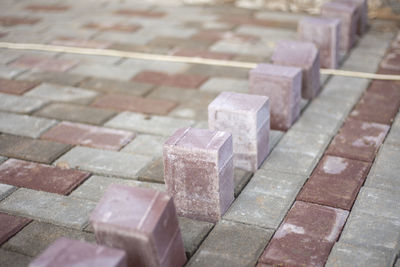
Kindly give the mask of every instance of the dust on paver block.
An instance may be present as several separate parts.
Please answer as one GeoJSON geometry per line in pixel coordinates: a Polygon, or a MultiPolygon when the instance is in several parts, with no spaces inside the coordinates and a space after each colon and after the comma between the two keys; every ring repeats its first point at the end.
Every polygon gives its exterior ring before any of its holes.
{"type": "Polygon", "coordinates": [[[49,267],[53,266],[66,267],[74,266],[79,267],[87,266],[110,267],[127,267],[127,260],[125,251],[107,247],[69,239],[62,237],[57,240],[41,254],[30,263],[28,267],[49,267]]]}
{"type": "Polygon", "coordinates": [[[222,92],[208,107],[208,122],[210,130],[226,131],[232,134],[233,141],[234,163],[235,167],[238,167],[248,171],[256,171],[267,156],[269,152],[269,138],[270,122],[269,101],[268,97],[228,92],[222,92]]]}
{"type": "Polygon", "coordinates": [[[300,201],[296,201],[283,222],[276,232],[260,259],[259,262],[272,265],[305,266],[323,266],[327,259],[330,251],[339,236],[348,215],[348,211],[343,210],[300,201]]]}
{"type": "Polygon", "coordinates": [[[340,30],[340,37],[339,44],[340,50],[347,52],[352,48],[356,41],[357,23],[359,19],[360,15],[357,11],[357,4],[350,2],[328,2],[323,4],[321,8],[321,14],[323,17],[340,19],[341,23],[340,30]]]}
{"type": "Polygon", "coordinates": [[[301,68],[267,64],[259,64],[256,68],[250,71],[249,78],[249,92],[253,94],[268,96],[270,100],[271,128],[279,130],[288,130],[300,114],[301,87],[302,81],[302,72],[301,68]]]}
{"type": "Polygon", "coordinates": [[[180,129],[165,142],[163,151],[164,157],[164,177],[169,195],[173,196],[175,205],[180,216],[191,218],[204,221],[215,222],[219,220],[229,207],[234,199],[234,182],[233,178],[234,174],[233,161],[232,135],[226,132],[197,129],[188,127],[180,129]]]}
{"type": "Polygon", "coordinates": [[[314,44],[310,42],[292,41],[281,41],[277,46],[271,58],[273,64],[288,66],[298,67],[302,68],[302,98],[311,99],[315,97],[318,93],[320,89],[320,59],[319,52],[317,48],[314,44]]]}
{"type": "Polygon", "coordinates": [[[339,42],[340,24],[341,24],[339,19],[322,18],[312,17],[308,17],[299,21],[298,28],[298,37],[300,40],[314,43],[318,47],[320,54],[320,62],[322,68],[328,68],[337,69],[339,62],[339,42]]]}
{"type": "Polygon", "coordinates": [[[128,253],[128,266],[168,266],[175,267],[182,266],[186,261],[182,238],[174,205],[173,200],[165,193],[151,189],[117,185],[111,185],[92,214],[90,220],[94,229],[97,243],[105,245],[110,247],[123,249],[128,253]]]}

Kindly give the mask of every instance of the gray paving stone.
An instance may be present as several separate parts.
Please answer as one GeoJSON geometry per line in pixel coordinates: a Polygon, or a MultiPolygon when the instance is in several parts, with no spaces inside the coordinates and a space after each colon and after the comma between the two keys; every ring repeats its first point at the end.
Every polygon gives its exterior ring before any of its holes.
{"type": "Polygon", "coordinates": [[[199,221],[188,218],[182,217],[178,218],[185,250],[187,257],[190,258],[195,252],[198,248],[201,243],[210,231],[214,226],[214,224],[207,222],[199,221]]]}
{"type": "Polygon", "coordinates": [[[174,118],[169,117],[155,116],[150,116],[138,113],[128,112],[123,112],[118,115],[106,123],[105,126],[115,128],[122,129],[131,130],[143,133],[159,135],[165,136],[169,136],[173,134],[177,129],[194,125],[195,121],[191,120],[174,118]]]}
{"type": "Polygon", "coordinates": [[[126,153],[96,149],[85,147],[81,147],[75,147],[65,154],[55,162],[56,166],[75,168],[88,171],[99,174],[135,179],[138,173],[145,165],[151,161],[151,157],[140,155],[134,155],[126,153]]]}
{"type": "Polygon", "coordinates": [[[315,133],[323,134],[327,135],[332,136],[337,132],[341,125],[342,121],[334,116],[324,113],[313,111],[307,109],[294,124],[291,129],[297,131],[315,133]]]}
{"type": "Polygon", "coordinates": [[[14,252],[5,250],[4,249],[0,249],[0,266],[15,267],[28,266],[28,265],[33,259],[31,257],[14,252]]]}
{"type": "Polygon", "coordinates": [[[15,77],[19,74],[23,72],[24,70],[17,69],[2,65],[0,65],[0,78],[11,79],[15,77]]]}
{"type": "Polygon", "coordinates": [[[220,77],[224,77],[236,79],[248,79],[248,74],[249,70],[248,69],[232,67],[226,67],[216,66],[204,65],[196,64],[192,66],[185,72],[187,73],[201,75],[205,76],[220,77]]]}
{"type": "Polygon", "coordinates": [[[163,184],[155,183],[150,183],[133,180],[130,180],[112,177],[107,177],[94,175],[92,176],[70,194],[72,197],[90,200],[95,202],[99,201],[108,187],[112,184],[117,184],[122,185],[142,187],[151,188],[162,191],[165,191],[165,187],[163,184]]]}
{"type": "Polygon", "coordinates": [[[9,213],[32,218],[34,219],[72,228],[82,229],[87,223],[90,212],[95,208],[95,203],[90,201],[82,200],[51,193],[22,188],[21,187],[0,203],[0,209],[9,213]]]}
{"type": "Polygon", "coordinates": [[[17,252],[28,256],[35,257],[42,252],[55,241],[59,238],[64,237],[85,242],[95,243],[95,239],[93,234],[73,229],[71,229],[37,221],[34,221],[25,227],[13,237],[6,242],[3,246],[3,248],[17,252]]]}
{"type": "Polygon", "coordinates": [[[67,86],[76,86],[85,79],[85,77],[80,75],[75,75],[63,72],[64,73],[50,72],[43,72],[29,71],[31,72],[26,72],[22,74],[17,77],[18,80],[27,80],[45,82],[50,83],[67,86]]]}
{"type": "Polygon", "coordinates": [[[389,267],[392,266],[394,258],[394,253],[386,250],[381,250],[363,247],[339,242],[335,244],[333,248],[325,266],[328,267],[345,267],[349,266],[358,267],[381,267],[385,266],[389,267]]]}
{"type": "Polygon", "coordinates": [[[364,246],[368,248],[381,249],[379,248],[388,249],[393,252],[397,251],[399,249],[400,235],[400,221],[356,211],[352,211],[341,235],[340,242],[364,246]]]}
{"type": "Polygon", "coordinates": [[[9,195],[17,189],[16,187],[6,184],[0,183],[0,201],[7,197],[9,195]]]}
{"type": "Polygon", "coordinates": [[[0,156],[0,163],[4,162],[4,161],[8,159],[5,157],[0,156]]]}
{"type": "Polygon", "coordinates": [[[392,125],[389,133],[385,140],[385,144],[400,146],[400,113],[398,113],[392,125]]]}
{"type": "Polygon", "coordinates": [[[324,87],[320,94],[320,97],[332,97],[341,99],[345,102],[350,102],[355,104],[365,90],[369,83],[369,80],[365,79],[351,78],[352,77],[333,76],[327,83],[324,87]]]}
{"type": "Polygon", "coordinates": [[[236,197],[238,196],[249,181],[253,175],[253,173],[239,168],[235,168],[234,171],[234,196],[236,197]]]}
{"type": "Polygon", "coordinates": [[[253,26],[247,25],[242,25],[244,26],[239,26],[236,31],[238,33],[244,34],[248,34],[258,36],[268,41],[275,42],[282,40],[296,39],[296,33],[294,30],[282,29],[278,28],[253,26]]]}
{"type": "Polygon", "coordinates": [[[208,116],[207,105],[200,105],[192,103],[184,103],[175,108],[174,110],[169,113],[170,116],[175,117],[187,119],[198,120],[207,120],[208,116]]]}
{"type": "Polygon", "coordinates": [[[351,110],[353,106],[356,102],[356,100],[350,100],[348,99],[344,100],[340,98],[333,97],[327,96],[322,96],[322,95],[317,98],[308,106],[307,110],[314,112],[317,112],[321,114],[332,116],[338,119],[343,120],[348,114],[351,110]]]}
{"type": "Polygon", "coordinates": [[[157,157],[161,157],[162,155],[163,144],[164,144],[166,138],[161,136],[148,135],[142,134],[144,135],[139,135],[121,150],[123,152],[146,155],[151,156],[157,157]]]}
{"type": "Polygon", "coordinates": [[[247,93],[248,91],[248,82],[247,80],[239,79],[228,78],[214,77],[216,78],[211,78],[204,83],[200,88],[201,91],[212,92],[217,93],[225,91],[237,92],[242,93],[247,93]]]}
{"type": "Polygon", "coordinates": [[[284,134],[284,132],[277,130],[270,130],[269,142],[270,152],[276,146],[283,136],[284,134]]]}
{"type": "Polygon", "coordinates": [[[68,102],[80,104],[87,104],[91,102],[98,94],[97,92],[89,90],[79,88],[75,87],[70,87],[59,85],[47,83],[43,83],[36,87],[24,95],[28,96],[35,97],[51,101],[64,102],[68,102]]]}
{"type": "Polygon", "coordinates": [[[396,267],[400,267],[400,259],[399,257],[396,261],[395,265],[393,266],[396,267]]]}
{"type": "Polygon", "coordinates": [[[0,132],[17,135],[25,136],[35,138],[39,137],[41,134],[56,124],[56,121],[47,119],[34,117],[25,115],[20,115],[8,113],[0,112],[0,132]]]}
{"type": "Polygon", "coordinates": [[[185,71],[190,65],[185,63],[160,61],[145,60],[137,59],[128,59],[119,65],[122,67],[132,69],[138,72],[145,70],[148,71],[154,71],[167,73],[172,74],[181,73],[185,71]]]}
{"type": "Polygon", "coordinates": [[[0,110],[5,111],[19,113],[29,113],[34,111],[40,108],[48,102],[43,100],[23,96],[19,96],[7,94],[0,93],[0,99],[1,97],[0,106],[0,110]]]}
{"type": "Polygon", "coordinates": [[[197,90],[184,90],[181,88],[161,86],[153,90],[149,95],[149,97],[154,98],[160,98],[173,101],[178,101],[182,103],[187,103],[187,102],[199,104],[204,104],[209,103],[214,100],[218,93],[213,93],[205,92],[197,90]]]}
{"type": "Polygon", "coordinates": [[[388,191],[380,189],[366,187],[364,186],[360,191],[356,201],[353,207],[353,210],[373,215],[392,219],[400,221],[400,194],[396,192],[388,191]]]}
{"type": "Polygon", "coordinates": [[[57,58],[61,59],[78,61],[82,63],[92,63],[108,65],[112,65],[116,63],[122,59],[118,57],[101,56],[95,55],[71,54],[62,54],[57,58]]]}
{"type": "Polygon", "coordinates": [[[141,71],[139,70],[125,67],[125,66],[106,65],[104,64],[87,63],[85,64],[81,64],[74,68],[69,71],[69,73],[74,74],[91,77],[96,77],[110,79],[114,79],[118,80],[127,81],[141,71]]]}
{"type": "Polygon", "coordinates": [[[372,53],[365,53],[365,51],[353,51],[343,64],[340,69],[346,70],[363,72],[374,73],[378,70],[379,64],[382,58],[382,56],[376,55],[372,53]]]}
{"type": "Polygon", "coordinates": [[[273,231],[269,229],[265,229],[254,226],[247,225],[239,223],[222,220],[217,224],[204,241],[197,252],[191,259],[187,266],[254,266],[272,235],[273,231]]]}
{"type": "Polygon", "coordinates": [[[138,180],[142,181],[158,183],[164,183],[164,173],[163,158],[161,157],[157,157],[159,158],[155,158],[144,167],[138,174],[138,180]]]}
{"type": "MultiPolygon", "coordinates": [[[[131,81],[121,81],[113,79],[96,78],[92,78],[84,81],[79,84],[80,87],[94,90],[105,93],[119,93],[132,95],[141,96],[148,94],[154,87],[154,85],[144,83],[140,83],[131,81]]],[[[177,99],[172,99],[175,100],[177,99]]]]}

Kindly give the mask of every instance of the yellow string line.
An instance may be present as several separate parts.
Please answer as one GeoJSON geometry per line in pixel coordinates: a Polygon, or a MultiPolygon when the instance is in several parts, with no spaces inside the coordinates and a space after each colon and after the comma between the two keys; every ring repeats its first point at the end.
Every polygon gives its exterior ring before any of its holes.
{"type": "MultiPolygon", "coordinates": [[[[123,51],[107,49],[101,49],[87,48],[52,45],[43,44],[21,43],[0,42],[0,48],[26,50],[32,50],[52,52],[68,53],[89,55],[106,56],[127,58],[160,61],[186,63],[219,66],[243,68],[252,69],[256,67],[259,63],[211,59],[195,57],[189,57],[165,55],[154,54],[123,51]]],[[[333,75],[360,78],[382,80],[391,80],[400,81],[400,75],[390,75],[369,73],[334,69],[320,69],[321,74],[333,75]]]]}

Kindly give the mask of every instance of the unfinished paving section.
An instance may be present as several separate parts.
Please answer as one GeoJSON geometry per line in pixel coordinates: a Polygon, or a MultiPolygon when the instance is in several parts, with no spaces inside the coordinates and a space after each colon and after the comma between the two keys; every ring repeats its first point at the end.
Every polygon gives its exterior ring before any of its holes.
{"type": "MultiPolygon", "coordinates": [[[[0,84],[0,152],[3,171],[0,183],[0,266],[24,266],[61,236],[94,243],[93,229],[88,225],[88,218],[108,186],[113,183],[165,190],[162,160],[162,145],[178,128],[187,127],[207,128],[207,107],[221,91],[248,92],[248,70],[233,68],[59,53],[0,49],[0,84]],[[69,129],[78,129],[84,133],[77,138],[65,133],[69,129]],[[34,170],[29,176],[16,178],[12,173],[24,173],[34,170]],[[93,128],[105,133],[98,138],[92,135],[93,128]],[[70,178],[58,179],[54,172],[64,176],[70,178]]],[[[268,63],[276,42],[295,39],[297,23],[303,16],[239,9],[228,6],[208,8],[198,7],[171,7],[153,6],[134,1],[119,2],[99,1],[64,1],[51,5],[37,1],[27,3],[4,0],[0,5],[0,41],[41,43],[159,53],[268,63]]],[[[302,185],[324,183],[313,174],[314,167],[325,162],[324,152],[349,114],[352,119],[390,125],[386,118],[394,109],[379,109],[369,113],[370,106],[391,106],[378,96],[387,90],[373,83],[364,95],[370,81],[362,79],[335,77],[322,77],[320,95],[310,102],[302,101],[302,114],[287,133],[272,130],[270,141],[271,154],[255,174],[235,168],[235,200],[221,221],[215,224],[180,217],[179,221],[189,266],[227,265],[232,266],[255,265],[265,248],[272,245],[278,229],[294,223],[288,211],[301,209],[308,200],[306,193],[293,205],[302,185]]],[[[347,266],[365,261],[367,266],[391,266],[399,253],[398,204],[398,152],[399,120],[398,115],[375,160],[351,211],[338,242],[334,243],[334,235],[325,238],[334,246],[326,264],[347,266]]],[[[399,74],[398,40],[378,71],[379,64],[390,45],[396,30],[390,22],[372,21],[370,30],[343,60],[341,69],[399,74]]],[[[344,209],[349,205],[346,201],[337,208],[344,209]]],[[[395,83],[393,99],[398,98],[395,83]]],[[[341,219],[347,213],[339,212],[341,219]]],[[[315,208],[317,215],[321,208],[315,208]]]]}

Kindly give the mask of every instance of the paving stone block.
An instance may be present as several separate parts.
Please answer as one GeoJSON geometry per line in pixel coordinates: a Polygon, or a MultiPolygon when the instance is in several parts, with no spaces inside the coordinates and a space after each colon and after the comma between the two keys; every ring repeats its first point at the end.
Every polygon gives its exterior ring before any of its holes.
{"type": "Polygon", "coordinates": [[[6,93],[9,94],[13,94],[20,95],[30,90],[35,87],[39,84],[38,82],[26,81],[19,81],[7,79],[4,79],[0,78],[0,92],[6,93]]]}
{"type": "Polygon", "coordinates": [[[106,246],[123,249],[127,252],[129,265],[152,266],[182,266],[186,261],[181,234],[176,214],[173,200],[167,194],[154,190],[124,186],[114,185],[110,186],[91,216],[90,220],[95,232],[97,242],[106,246]],[[134,205],[139,202],[140,205],[134,205]]]}
{"type": "Polygon", "coordinates": [[[46,106],[40,110],[35,113],[35,115],[59,120],[65,120],[75,122],[94,124],[101,124],[112,117],[116,113],[112,111],[103,109],[72,104],[64,103],[53,103],[46,106]]]}
{"type": "Polygon", "coordinates": [[[83,63],[69,71],[70,74],[74,74],[79,75],[91,77],[120,80],[124,81],[128,81],[128,80],[139,72],[139,70],[133,68],[129,68],[119,65],[118,66],[92,63],[83,63]]]}
{"type": "Polygon", "coordinates": [[[43,163],[50,163],[67,151],[70,147],[69,145],[61,144],[59,143],[16,136],[3,134],[4,135],[0,135],[0,154],[8,157],[21,159],[43,163]]]}
{"type": "Polygon", "coordinates": [[[211,52],[206,50],[194,49],[179,49],[178,51],[174,52],[174,55],[178,56],[189,57],[196,57],[213,59],[222,60],[227,60],[232,59],[233,55],[229,53],[217,52],[211,52]]]}
{"type": "Polygon", "coordinates": [[[178,217],[179,225],[182,235],[183,242],[186,254],[189,259],[195,252],[208,234],[214,226],[212,223],[193,220],[188,218],[182,217],[178,217]]]}
{"type": "Polygon", "coordinates": [[[111,44],[110,42],[102,42],[93,40],[81,39],[66,37],[60,37],[51,41],[52,46],[53,45],[60,46],[65,46],[80,47],[87,48],[104,49],[108,48],[111,44]]]}
{"type": "Polygon", "coordinates": [[[0,110],[17,113],[30,113],[40,108],[47,103],[44,101],[39,99],[31,98],[23,96],[17,96],[6,94],[0,93],[0,97],[2,100],[0,103],[0,110]]]}
{"type": "Polygon", "coordinates": [[[165,115],[169,113],[172,109],[176,107],[177,103],[174,101],[157,99],[137,97],[138,96],[130,96],[119,94],[106,94],[96,99],[92,104],[92,106],[100,108],[109,109],[120,111],[130,111],[151,114],[165,115]]]}
{"type": "Polygon", "coordinates": [[[383,69],[391,70],[395,71],[399,71],[400,69],[399,64],[400,58],[400,54],[393,52],[389,52],[383,59],[380,65],[383,69]]]}
{"type": "Polygon", "coordinates": [[[348,119],[344,124],[339,133],[335,137],[327,150],[328,154],[345,157],[347,158],[371,162],[375,157],[376,152],[383,141],[389,129],[388,125],[381,124],[348,119]]]}
{"type": "Polygon", "coordinates": [[[400,146],[400,114],[398,114],[395,119],[391,127],[390,131],[385,140],[385,144],[392,145],[400,146]]]}
{"type": "Polygon", "coordinates": [[[98,94],[97,92],[89,90],[79,88],[75,87],[70,87],[59,85],[47,83],[43,83],[34,89],[25,94],[27,96],[36,97],[51,101],[64,102],[70,102],[80,104],[87,104],[91,102],[98,94]]]}
{"type": "Polygon", "coordinates": [[[324,87],[324,88],[321,92],[320,97],[324,96],[325,97],[332,97],[340,99],[344,102],[352,102],[352,106],[356,103],[368,85],[369,81],[365,79],[360,79],[351,77],[347,77],[333,76],[328,82],[324,87]]]}
{"type": "Polygon", "coordinates": [[[125,251],[87,243],[65,238],[61,238],[57,240],[30,263],[29,267],[40,267],[38,266],[48,267],[56,265],[59,266],[76,266],[84,263],[88,265],[96,266],[125,267],[127,266],[127,260],[125,251]]]}
{"type": "Polygon", "coordinates": [[[299,21],[298,28],[298,35],[300,40],[314,43],[318,47],[320,54],[320,62],[322,68],[330,68],[337,69],[339,62],[339,56],[340,24],[341,24],[339,19],[320,18],[308,17],[299,21]]]}
{"type": "MultiPolygon", "coordinates": [[[[190,65],[186,64],[187,63],[173,62],[168,62],[154,61],[138,59],[128,59],[121,64],[122,67],[136,69],[134,70],[138,70],[137,74],[138,73],[142,70],[161,72],[163,72],[169,74],[173,74],[182,73],[186,71],[190,65]]],[[[148,32],[147,30],[147,34],[148,36],[148,32]]]]}
{"type": "Polygon", "coordinates": [[[345,119],[351,110],[356,101],[347,100],[349,101],[344,101],[340,98],[333,97],[329,96],[320,96],[313,100],[307,108],[308,111],[316,112],[333,117],[341,121],[345,119]]]}
{"type": "Polygon", "coordinates": [[[23,187],[38,190],[65,195],[69,193],[90,175],[89,173],[68,169],[62,169],[47,165],[14,159],[10,159],[0,165],[0,182],[19,187],[23,187]]]}
{"type": "Polygon", "coordinates": [[[5,249],[0,249],[0,265],[3,266],[13,267],[28,266],[29,262],[33,259],[31,257],[10,251],[4,250],[5,249]]]}
{"type": "Polygon", "coordinates": [[[77,198],[86,199],[96,202],[100,200],[107,188],[112,184],[140,187],[148,188],[152,188],[161,191],[167,190],[163,184],[155,183],[150,183],[132,180],[123,179],[119,178],[112,177],[108,177],[93,175],[71,193],[70,196],[77,198]]]}
{"type": "Polygon", "coordinates": [[[248,81],[246,80],[235,78],[213,77],[212,77],[201,86],[199,90],[212,93],[217,93],[225,91],[228,91],[242,93],[247,93],[248,89],[248,81]]]}
{"type": "Polygon", "coordinates": [[[29,223],[32,221],[30,220],[25,218],[13,216],[6,213],[0,213],[0,224],[1,228],[0,233],[0,244],[2,244],[7,241],[7,240],[18,232],[29,223]]]}
{"type": "Polygon", "coordinates": [[[0,112],[0,131],[4,133],[25,136],[35,138],[39,137],[41,134],[51,127],[56,124],[55,120],[44,119],[25,115],[20,115],[0,112]]]}
{"type": "Polygon", "coordinates": [[[126,131],[107,128],[77,123],[65,122],[61,122],[61,123],[52,128],[48,131],[44,133],[41,137],[43,139],[74,145],[79,145],[102,149],[117,151],[135,137],[134,133],[126,131]]]}
{"type": "Polygon", "coordinates": [[[187,73],[183,74],[176,74],[169,76],[163,84],[166,86],[169,86],[181,88],[190,88],[194,89],[199,88],[202,84],[208,80],[208,77],[191,74],[185,74],[187,73]]]}
{"type": "Polygon", "coordinates": [[[188,266],[253,266],[256,264],[258,256],[259,256],[272,235],[273,231],[269,229],[265,229],[254,226],[222,220],[215,226],[191,260],[188,264],[188,266]]]}
{"type": "Polygon", "coordinates": [[[287,66],[299,67],[302,68],[302,98],[308,99],[312,99],[319,93],[320,87],[320,63],[319,52],[317,48],[313,43],[294,41],[284,41],[277,44],[274,53],[271,58],[273,64],[287,66]]]}
{"type": "Polygon", "coordinates": [[[291,129],[294,131],[307,132],[332,136],[335,134],[340,127],[342,123],[340,119],[338,119],[333,116],[307,109],[303,112],[301,116],[294,124],[291,129]]]}
{"type": "Polygon", "coordinates": [[[181,102],[183,104],[187,103],[196,104],[201,104],[205,107],[216,97],[216,93],[210,93],[197,90],[185,90],[181,88],[161,86],[152,91],[148,96],[160,99],[164,99],[181,102]]]}
{"type": "Polygon", "coordinates": [[[393,251],[397,251],[399,247],[400,227],[398,220],[388,218],[369,214],[363,212],[353,211],[351,214],[341,235],[340,242],[343,242],[351,244],[364,246],[368,248],[377,249],[387,249],[393,251]]]}
{"type": "Polygon", "coordinates": [[[28,69],[41,71],[60,72],[64,72],[76,66],[80,62],[72,60],[66,60],[47,57],[31,56],[23,56],[15,60],[9,65],[16,68],[24,69],[28,69]]]}
{"type": "Polygon", "coordinates": [[[143,114],[128,112],[123,112],[118,115],[106,123],[105,126],[115,128],[130,130],[142,133],[152,134],[165,136],[169,136],[173,134],[176,130],[183,127],[191,126],[196,122],[192,120],[173,118],[169,117],[155,116],[148,116],[143,114]]]}
{"type": "Polygon", "coordinates": [[[55,165],[62,167],[76,168],[92,172],[98,174],[102,174],[122,177],[124,178],[135,179],[137,178],[137,174],[151,159],[151,157],[140,155],[134,155],[126,153],[112,151],[108,151],[84,147],[75,147],[56,161],[55,165]]]}
{"type": "Polygon", "coordinates": [[[162,157],[158,157],[154,159],[141,170],[138,174],[138,180],[142,181],[160,183],[164,183],[164,168],[163,161],[162,157]]]}
{"type": "Polygon", "coordinates": [[[240,194],[242,190],[246,185],[252,177],[253,173],[239,168],[235,168],[234,171],[234,194],[235,198],[240,194]]]}
{"type": "Polygon", "coordinates": [[[270,117],[269,112],[269,100],[267,97],[227,92],[222,92],[208,107],[208,115],[209,129],[214,130],[225,131],[232,134],[233,141],[234,163],[235,167],[241,168],[248,171],[256,171],[269,153],[269,121],[270,117]]]}
{"type": "Polygon", "coordinates": [[[301,84],[302,74],[300,68],[265,64],[259,64],[256,68],[250,71],[249,84],[249,93],[268,96],[270,101],[271,127],[272,129],[285,130],[289,129],[290,127],[300,114],[301,84]]]}
{"type": "Polygon", "coordinates": [[[73,228],[82,229],[87,223],[89,214],[95,206],[93,202],[84,200],[76,199],[56,194],[22,188],[20,188],[0,203],[0,210],[11,213],[28,217],[42,221],[73,228]]]}
{"type": "Polygon", "coordinates": [[[182,216],[205,221],[214,222],[219,220],[229,207],[234,198],[233,162],[232,135],[226,132],[189,128],[180,129],[165,142],[163,150],[164,168],[164,177],[167,188],[168,194],[173,197],[177,209],[177,213],[182,216]]]}
{"type": "Polygon", "coordinates": [[[65,237],[87,242],[93,243],[95,242],[94,235],[77,230],[58,226],[48,223],[37,221],[33,221],[13,237],[4,244],[3,248],[17,252],[29,256],[34,257],[43,251],[55,241],[61,237],[65,237]]]}
{"type": "Polygon", "coordinates": [[[161,157],[163,145],[166,138],[164,137],[151,135],[141,134],[143,135],[139,135],[121,150],[123,152],[153,156],[161,157]]]}
{"type": "Polygon", "coordinates": [[[369,266],[374,267],[387,266],[391,266],[393,261],[394,256],[390,251],[384,250],[373,249],[355,245],[338,242],[334,246],[328,259],[325,266],[330,267],[352,266],[357,267],[369,266]]]}
{"type": "Polygon", "coordinates": [[[6,184],[4,184],[0,183],[0,201],[7,197],[9,195],[17,189],[16,187],[6,184]]]}
{"type": "Polygon", "coordinates": [[[23,70],[8,66],[5,66],[1,65],[0,68],[0,78],[7,79],[11,79],[15,77],[21,73],[23,72],[23,70]]]}
{"type": "Polygon", "coordinates": [[[18,76],[19,80],[23,79],[24,80],[37,83],[42,82],[44,82],[56,84],[67,86],[76,86],[85,79],[85,77],[80,75],[75,75],[67,73],[47,72],[28,71],[18,76]]]}
{"type": "MultiPolygon", "coordinates": [[[[248,75],[248,70],[246,69],[230,67],[211,66],[207,65],[199,65],[197,64],[192,66],[187,69],[186,73],[190,73],[197,74],[210,77],[222,77],[234,79],[236,80],[241,79],[247,79],[248,75]]],[[[213,86],[214,90],[219,90],[216,92],[220,92],[221,88],[220,86],[213,86]]],[[[230,92],[233,89],[239,87],[236,85],[229,88],[230,92]]],[[[212,79],[209,79],[203,86],[209,81],[212,79]]],[[[246,90],[241,88],[240,90],[246,90]]],[[[226,86],[222,87],[223,88],[226,86]]]]}
{"type": "Polygon", "coordinates": [[[56,4],[47,4],[49,5],[43,4],[33,4],[29,5],[24,7],[24,8],[34,12],[61,12],[66,11],[71,8],[68,6],[56,4]]]}
{"type": "Polygon", "coordinates": [[[148,93],[152,90],[154,86],[149,84],[133,82],[131,81],[122,81],[110,79],[98,78],[89,78],[79,84],[80,87],[94,90],[102,92],[113,93],[122,93],[132,95],[142,96],[148,93]]]}
{"type": "Polygon", "coordinates": [[[357,24],[361,14],[357,11],[357,4],[348,1],[346,2],[331,2],[323,4],[321,8],[321,15],[327,18],[340,19],[340,33],[339,46],[341,50],[348,52],[354,45],[356,41],[357,24]]]}

